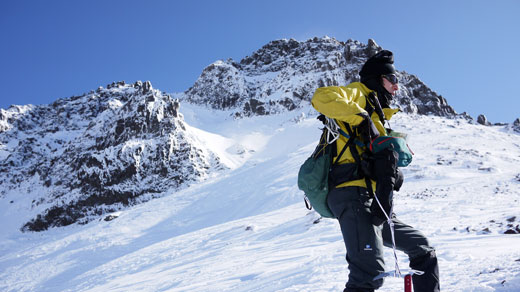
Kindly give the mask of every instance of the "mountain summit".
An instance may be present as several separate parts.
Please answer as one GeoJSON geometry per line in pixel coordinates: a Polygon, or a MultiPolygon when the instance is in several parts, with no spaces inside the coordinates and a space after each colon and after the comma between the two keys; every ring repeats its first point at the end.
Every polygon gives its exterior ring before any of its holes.
{"type": "MultiPolygon", "coordinates": [[[[183,100],[198,104],[206,105],[214,109],[231,109],[236,117],[274,114],[299,108],[308,105],[316,87],[346,85],[359,79],[359,71],[366,59],[383,49],[370,39],[366,45],[354,40],[342,42],[331,37],[309,39],[305,42],[283,39],[270,42],[257,51],[238,62],[229,59],[225,61],[219,60],[205,68],[193,86],[185,92],[183,100]]],[[[451,116],[457,113],[447,103],[445,99],[429,88],[417,76],[402,71],[398,72],[401,85],[394,104],[400,106],[405,113],[430,114],[441,116],[451,116]]]]}

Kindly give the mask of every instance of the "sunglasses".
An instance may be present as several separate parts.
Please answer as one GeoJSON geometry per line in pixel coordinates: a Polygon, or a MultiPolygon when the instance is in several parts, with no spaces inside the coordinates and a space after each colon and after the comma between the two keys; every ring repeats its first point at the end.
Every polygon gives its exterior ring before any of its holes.
{"type": "Polygon", "coordinates": [[[394,85],[398,83],[399,81],[396,75],[394,74],[390,74],[386,75],[381,76],[386,79],[391,83],[394,85]]]}

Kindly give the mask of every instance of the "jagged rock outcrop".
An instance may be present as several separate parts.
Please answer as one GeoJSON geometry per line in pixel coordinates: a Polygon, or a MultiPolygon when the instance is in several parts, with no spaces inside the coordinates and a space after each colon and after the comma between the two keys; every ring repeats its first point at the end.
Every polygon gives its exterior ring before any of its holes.
{"type": "Polygon", "coordinates": [[[477,123],[479,123],[479,124],[488,126],[492,124],[488,121],[486,116],[482,114],[477,117],[477,123]]]}
{"type": "Polygon", "coordinates": [[[520,133],[520,118],[517,118],[513,123],[511,127],[512,127],[513,130],[520,133]]]}
{"type": "MultiPolygon", "coordinates": [[[[366,59],[382,49],[371,39],[366,45],[354,40],[343,42],[328,37],[311,39],[304,42],[283,39],[270,42],[257,51],[238,62],[232,60],[218,61],[205,68],[193,86],[184,93],[184,100],[198,104],[203,104],[215,109],[232,111],[235,117],[272,114],[296,109],[308,104],[316,88],[324,86],[345,85],[358,79],[359,70],[366,59]]],[[[430,114],[444,116],[457,114],[447,103],[445,99],[426,86],[418,77],[403,71],[399,73],[401,87],[394,102],[407,113],[430,114]]]]}
{"type": "Polygon", "coordinates": [[[182,116],[179,112],[179,101],[166,94],[152,88],[151,83],[138,81],[134,84],[114,83],[87,94],[58,100],[52,104],[39,106],[12,106],[7,110],[0,110],[0,196],[10,192],[34,195],[33,207],[38,215],[24,226],[23,230],[39,231],[55,226],[62,226],[77,222],[85,223],[99,215],[119,209],[125,206],[148,200],[169,188],[179,188],[188,183],[204,178],[210,169],[222,167],[217,157],[202,145],[198,144],[186,127],[182,116]]]}

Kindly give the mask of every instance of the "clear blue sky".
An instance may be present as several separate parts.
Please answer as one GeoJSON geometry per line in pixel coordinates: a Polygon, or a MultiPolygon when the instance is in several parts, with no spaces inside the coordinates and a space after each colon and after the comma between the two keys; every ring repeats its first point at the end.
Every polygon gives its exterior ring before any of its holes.
{"type": "Polygon", "coordinates": [[[397,69],[413,73],[434,90],[446,98],[457,112],[467,112],[475,117],[483,112],[491,122],[511,122],[520,116],[519,70],[520,66],[520,0],[481,1],[477,0],[403,1],[294,0],[176,1],[54,1],[0,0],[0,108],[6,108],[12,104],[47,104],[59,98],[81,94],[116,81],[124,80],[129,83],[139,80],[150,80],[155,88],[168,92],[180,92],[189,88],[207,65],[219,59],[233,58],[238,61],[272,40],[283,38],[292,38],[303,41],[316,36],[330,36],[342,41],[353,39],[366,43],[370,37],[384,48],[394,51],[397,69]]]}

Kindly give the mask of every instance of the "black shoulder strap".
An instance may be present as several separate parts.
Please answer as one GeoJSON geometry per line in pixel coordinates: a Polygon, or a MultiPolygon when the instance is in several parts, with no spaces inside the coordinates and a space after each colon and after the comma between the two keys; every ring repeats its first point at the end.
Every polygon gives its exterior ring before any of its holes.
{"type": "MultiPolygon", "coordinates": [[[[367,97],[367,99],[366,103],[365,108],[364,108],[367,112],[369,116],[370,118],[375,110],[375,107],[373,106],[371,101],[369,101],[373,99],[371,97],[367,97]]],[[[372,95],[373,95],[373,93],[369,94],[372,95]]]]}
{"type": "MultiPolygon", "coordinates": [[[[357,164],[360,165],[360,161],[361,161],[359,154],[356,147],[355,148],[355,144],[352,143],[350,146],[351,153],[357,164]]],[[[349,140],[353,138],[354,136],[354,135],[353,131],[348,123],[344,123],[345,128],[346,128],[348,133],[351,138],[349,140]]]]}
{"type": "MultiPolygon", "coordinates": [[[[340,121],[340,123],[344,123],[343,124],[349,133],[349,138],[339,154],[336,159],[334,163],[334,165],[339,162],[339,161],[341,157],[348,147],[350,147],[353,145],[355,145],[355,137],[352,132],[349,125],[347,123],[340,121]]],[[[341,129],[340,130],[341,132],[341,129]]]]}
{"type": "MultiPolygon", "coordinates": [[[[356,171],[360,172],[362,171],[361,168],[361,159],[358,151],[355,144],[351,142],[350,146],[350,150],[353,157],[356,162],[358,170],[356,171]]],[[[366,186],[370,196],[373,197],[374,195],[373,189],[372,187],[372,183],[369,177],[365,175],[364,177],[365,179],[366,186]]],[[[348,123],[344,123],[344,125],[348,132],[351,138],[355,136],[354,135],[353,131],[348,123]]]]}
{"type": "MultiPolygon", "coordinates": [[[[336,147],[331,147],[336,145],[335,142],[330,144],[327,144],[326,139],[327,132],[325,131],[329,130],[325,127],[326,128],[323,128],[322,136],[320,137],[320,141],[318,146],[313,153],[312,156],[316,158],[320,156],[324,151],[326,151],[325,147],[330,147],[332,148],[330,153],[331,155],[331,160],[335,163],[331,163],[331,167],[335,165],[340,159],[343,154],[348,147],[349,145],[354,143],[354,136],[350,135],[349,139],[340,152],[335,161],[334,160],[335,155],[337,151],[336,147]]],[[[319,120],[325,125],[327,124],[327,119],[325,115],[321,114],[316,118],[319,120]]]]}
{"type": "MultiPolygon", "coordinates": [[[[370,113],[369,114],[370,117],[374,109],[384,127],[386,119],[386,118],[383,111],[378,99],[373,90],[368,96],[367,98],[368,102],[367,103],[367,107],[369,106],[369,101],[372,104],[374,108],[370,111],[366,111],[370,113]]],[[[369,109],[373,108],[372,107],[371,105],[369,109]]]]}
{"type": "Polygon", "coordinates": [[[353,144],[354,139],[355,138],[351,135],[347,142],[344,146],[334,162],[333,166],[334,165],[338,163],[341,157],[349,146],[353,144]]]}

